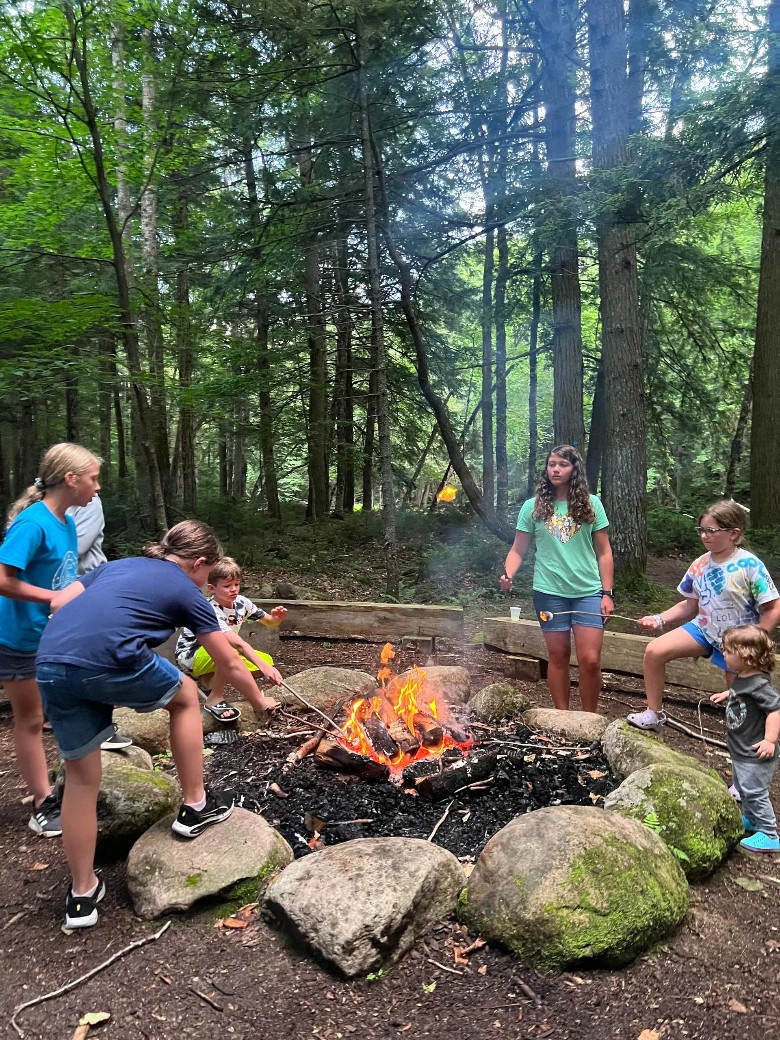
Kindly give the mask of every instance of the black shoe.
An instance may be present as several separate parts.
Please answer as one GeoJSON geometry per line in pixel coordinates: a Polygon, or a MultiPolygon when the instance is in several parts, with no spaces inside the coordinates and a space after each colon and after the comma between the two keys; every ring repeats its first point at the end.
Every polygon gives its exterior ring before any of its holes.
{"type": "Polygon", "coordinates": [[[125,749],[133,744],[132,738],[118,732],[115,727],[113,735],[100,744],[101,750],[108,751],[115,751],[125,749]]]}
{"type": "Polygon", "coordinates": [[[92,927],[97,923],[98,919],[97,905],[104,897],[106,893],[105,883],[100,877],[96,887],[91,895],[83,896],[74,896],[71,885],[66,898],[65,921],[65,927],[69,929],[92,927]]]}
{"type": "Polygon", "coordinates": [[[53,792],[45,798],[39,807],[33,809],[33,813],[28,824],[29,828],[38,834],[47,837],[53,837],[62,835],[62,829],[60,816],[61,806],[56,796],[53,792]]]}
{"type": "Polygon", "coordinates": [[[172,825],[173,832],[181,837],[192,838],[197,837],[210,825],[222,822],[229,817],[233,810],[234,805],[232,797],[221,795],[215,795],[206,789],[206,803],[203,809],[197,810],[190,805],[182,804],[176,819],[172,825]]]}

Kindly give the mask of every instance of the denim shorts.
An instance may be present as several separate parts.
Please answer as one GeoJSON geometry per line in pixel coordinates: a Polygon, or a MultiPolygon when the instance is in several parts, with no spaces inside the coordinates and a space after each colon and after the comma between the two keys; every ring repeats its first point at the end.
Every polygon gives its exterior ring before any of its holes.
{"type": "Polygon", "coordinates": [[[726,663],[721,651],[708,640],[702,630],[696,622],[692,621],[682,626],[682,630],[689,634],[699,645],[707,651],[704,656],[712,664],[724,671],[728,671],[726,663]]]}
{"type": "Polygon", "coordinates": [[[572,598],[559,596],[533,590],[533,605],[543,632],[569,632],[574,624],[584,627],[604,628],[601,613],[601,596],[597,594],[572,598]],[[550,621],[543,621],[539,615],[543,611],[554,614],[550,621]]]}
{"type": "Polygon", "coordinates": [[[45,711],[64,759],[78,759],[97,749],[103,741],[113,734],[112,711],[115,706],[129,707],[139,712],[150,712],[168,704],[179,690],[183,676],[176,667],[154,653],[150,662],[134,672],[108,672],[104,669],[78,667],[70,664],[40,663],[37,669],[37,679],[45,711]]]}
{"type": "Polygon", "coordinates": [[[0,645],[0,681],[15,680],[23,680],[35,678],[36,670],[36,651],[28,652],[19,651],[4,645],[0,645]]]}

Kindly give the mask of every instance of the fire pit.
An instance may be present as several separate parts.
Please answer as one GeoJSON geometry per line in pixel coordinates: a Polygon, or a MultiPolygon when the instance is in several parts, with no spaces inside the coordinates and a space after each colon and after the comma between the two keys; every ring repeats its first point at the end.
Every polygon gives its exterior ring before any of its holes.
{"type": "Polygon", "coordinates": [[[337,728],[322,730],[291,753],[287,735],[265,732],[215,750],[205,766],[210,787],[235,794],[238,804],[261,815],[288,840],[297,858],[328,845],[363,837],[399,836],[425,838],[435,842],[465,861],[473,860],[491,836],[514,818],[547,805],[602,805],[604,797],[617,785],[599,743],[579,744],[534,732],[514,721],[495,728],[467,721],[464,709],[452,709],[440,695],[431,695],[422,670],[413,671],[411,681],[391,674],[392,647],[384,648],[377,694],[352,698],[331,712],[337,728]]]}

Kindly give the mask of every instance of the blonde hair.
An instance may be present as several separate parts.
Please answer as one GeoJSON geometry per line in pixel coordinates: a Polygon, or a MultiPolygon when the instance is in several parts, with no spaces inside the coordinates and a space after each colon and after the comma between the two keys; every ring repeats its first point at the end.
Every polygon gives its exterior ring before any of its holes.
{"type": "Polygon", "coordinates": [[[754,624],[732,627],[725,630],[722,637],[722,646],[725,651],[736,654],[744,663],[747,669],[769,673],[775,668],[774,644],[766,631],[754,624]]]}
{"type": "Polygon", "coordinates": [[[142,551],[144,556],[155,559],[167,559],[173,555],[188,560],[202,557],[208,563],[216,563],[222,556],[223,550],[218,538],[214,531],[205,524],[194,520],[185,520],[169,529],[160,542],[147,544],[142,551]]]}
{"type": "Polygon", "coordinates": [[[227,580],[241,579],[242,575],[242,570],[235,559],[224,555],[216,564],[210,572],[208,576],[208,584],[214,584],[218,581],[227,580]]]}
{"type": "Polygon", "coordinates": [[[698,519],[700,526],[705,516],[711,516],[721,528],[730,530],[739,529],[740,534],[734,546],[741,546],[746,544],[744,534],[748,521],[748,516],[744,508],[732,499],[722,499],[713,503],[704,510],[698,519]]]}
{"type": "Polygon", "coordinates": [[[7,527],[25,509],[37,502],[43,500],[47,492],[60,485],[69,472],[80,476],[94,465],[102,464],[103,460],[81,445],[69,442],[60,442],[50,447],[41,459],[38,474],[35,479],[11,506],[7,518],[7,527]]]}

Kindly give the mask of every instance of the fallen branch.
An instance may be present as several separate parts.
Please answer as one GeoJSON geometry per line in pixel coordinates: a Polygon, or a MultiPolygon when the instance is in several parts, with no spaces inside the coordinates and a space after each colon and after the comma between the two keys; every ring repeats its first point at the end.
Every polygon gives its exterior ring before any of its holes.
{"type": "Polygon", "coordinates": [[[447,972],[458,975],[463,975],[463,972],[449,967],[431,958],[427,958],[428,962],[434,965],[444,971],[447,972]]]}
{"type": "Polygon", "coordinates": [[[167,931],[171,924],[170,919],[154,934],[135,941],[117,952],[93,969],[76,979],[55,990],[23,1003],[16,1006],[9,1022],[20,1037],[24,1037],[24,1033],[16,1020],[22,1011],[39,1004],[62,995],[72,990],[82,983],[88,980],[133,950],[157,940],[167,931]]]}
{"type": "Polygon", "coordinates": [[[221,1012],[224,1010],[222,1006],[206,994],[198,990],[192,986],[189,986],[188,989],[197,996],[216,1010],[221,1012]]]}
{"type": "Polygon", "coordinates": [[[727,748],[727,744],[723,741],[708,736],[703,733],[696,732],[677,720],[670,717],[667,712],[667,725],[689,736],[700,740],[708,744],[722,748],[727,748]]]}
{"type": "Polygon", "coordinates": [[[427,841],[432,841],[439,829],[445,821],[454,803],[454,799],[450,801],[450,802],[442,815],[435,825],[428,837],[427,841]]]}

